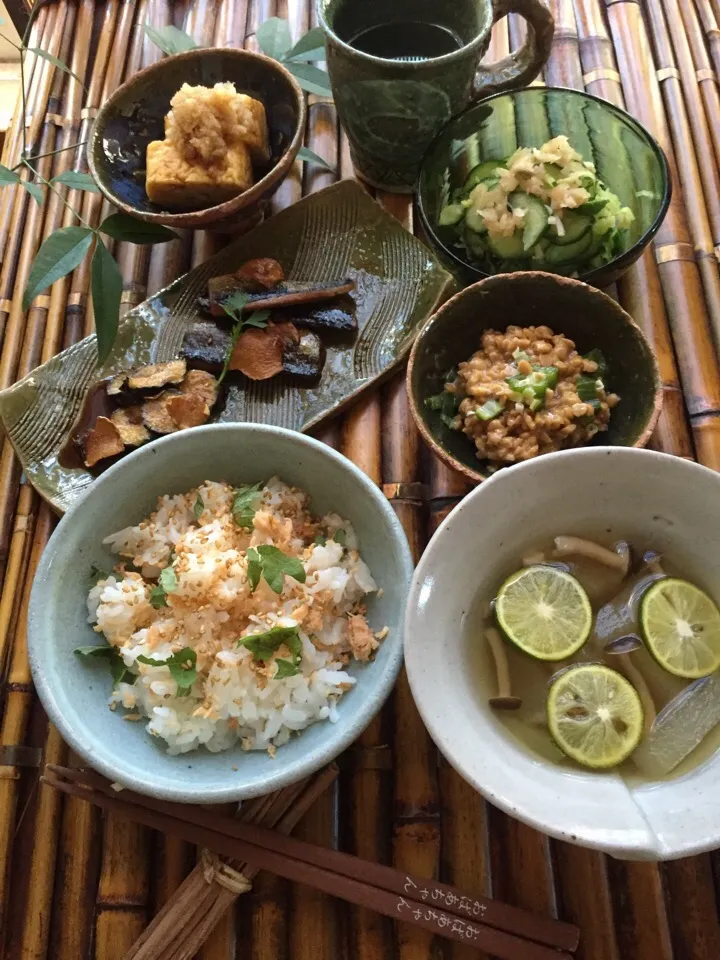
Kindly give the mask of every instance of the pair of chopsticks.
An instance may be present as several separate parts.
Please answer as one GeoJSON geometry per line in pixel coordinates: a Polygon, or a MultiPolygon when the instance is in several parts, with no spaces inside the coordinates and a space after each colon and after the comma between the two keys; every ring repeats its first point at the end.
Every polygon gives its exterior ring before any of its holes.
{"type": "Polygon", "coordinates": [[[208,849],[224,857],[247,862],[286,878],[395,919],[415,924],[441,936],[473,946],[502,960],[572,960],[569,953],[577,948],[580,932],[574,926],[487,898],[464,894],[455,887],[408,875],[389,867],[331,849],[318,846],[216,813],[206,807],[168,803],[135,794],[128,790],[116,791],[106,779],[90,771],[47,765],[42,781],[67,794],[87,800],[125,818],[208,849]]]}

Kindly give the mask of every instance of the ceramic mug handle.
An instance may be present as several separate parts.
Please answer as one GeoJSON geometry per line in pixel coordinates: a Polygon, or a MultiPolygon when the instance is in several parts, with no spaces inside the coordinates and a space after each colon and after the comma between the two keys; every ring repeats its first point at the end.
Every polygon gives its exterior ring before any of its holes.
{"type": "Polygon", "coordinates": [[[517,13],[527,21],[527,38],[523,46],[508,57],[489,65],[481,65],[476,75],[473,92],[473,99],[479,99],[495,93],[510,89],[517,89],[528,85],[543,68],[550,54],[554,31],[554,18],[542,0],[493,0],[493,22],[496,22],[509,13],[517,13]]]}

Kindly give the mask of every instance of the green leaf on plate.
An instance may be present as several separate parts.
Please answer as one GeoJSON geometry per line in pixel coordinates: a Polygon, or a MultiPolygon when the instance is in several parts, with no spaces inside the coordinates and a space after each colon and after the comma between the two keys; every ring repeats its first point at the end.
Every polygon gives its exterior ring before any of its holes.
{"type": "Polygon", "coordinates": [[[98,238],[92,260],[91,271],[91,288],[97,343],[98,358],[100,365],[106,361],[111,352],[117,336],[119,321],[119,312],[123,286],[123,280],[118,264],[100,239],[98,238]]]}
{"type": "Polygon", "coordinates": [[[302,642],[296,625],[292,627],[275,627],[265,632],[252,634],[239,639],[238,644],[249,649],[255,659],[264,661],[270,659],[277,650],[284,644],[291,652],[295,663],[300,660],[302,649],[302,642]]]}
{"type": "Polygon", "coordinates": [[[172,55],[194,49],[200,46],[187,33],[172,25],[157,27],[145,23],[144,30],[149,39],[159,47],[165,54],[172,55]]]}
{"type": "Polygon", "coordinates": [[[40,184],[31,181],[21,180],[21,185],[36,202],[40,206],[42,206],[44,199],[44,193],[40,184]]]}
{"type": "Polygon", "coordinates": [[[326,160],[313,151],[306,147],[300,147],[297,156],[302,161],[313,163],[332,173],[336,173],[336,169],[331,166],[326,160]]]}
{"type": "Polygon", "coordinates": [[[220,303],[222,308],[227,315],[234,319],[239,319],[244,308],[250,300],[249,294],[243,291],[236,291],[220,303]]]}
{"type": "Polygon", "coordinates": [[[319,26],[313,28],[303,35],[298,41],[285,55],[283,59],[286,61],[296,59],[306,61],[325,59],[325,35],[323,29],[319,26]]]}
{"type": "Polygon", "coordinates": [[[281,60],[290,49],[292,45],[292,40],[288,20],[276,17],[271,17],[260,24],[256,31],[256,40],[261,50],[264,54],[277,60],[281,60]]]}
{"type": "Polygon", "coordinates": [[[18,174],[4,165],[0,164],[0,186],[19,183],[20,182],[20,178],[18,174]]]}
{"type": "Polygon", "coordinates": [[[257,510],[257,507],[262,495],[260,491],[263,483],[257,483],[253,485],[248,485],[237,488],[235,497],[232,506],[232,513],[235,524],[246,530],[252,529],[253,523],[253,519],[257,510]]]}
{"type": "Polygon", "coordinates": [[[83,657],[88,658],[92,657],[97,658],[111,658],[114,652],[114,648],[108,645],[102,646],[81,646],[74,649],[74,653],[83,657]]]}
{"type": "Polygon", "coordinates": [[[137,244],[147,244],[164,243],[177,239],[177,234],[161,224],[149,223],[123,213],[115,213],[108,216],[100,225],[99,230],[114,239],[137,244]]]}
{"type": "Polygon", "coordinates": [[[311,64],[290,61],[286,63],[287,69],[294,75],[302,89],[310,93],[322,96],[332,96],[329,78],[326,72],[311,64]]]}
{"type": "Polygon", "coordinates": [[[262,573],[262,566],[259,555],[254,547],[247,550],[247,572],[248,580],[251,586],[251,591],[254,591],[258,586],[262,573]]]}
{"type": "Polygon", "coordinates": [[[33,299],[59,279],[74,270],[86,255],[93,241],[94,233],[89,227],[71,226],[56,230],[44,241],[36,256],[29,275],[23,299],[23,308],[27,309],[33,299]]]}
{"type": "Polygon", "coordinates": [[[178,583],[177,576],[172,566],[171,565],[164,568],[161,573],[159,579],[159,583],[167,594],[177,590],[178,583]]]}
{"type": "Polygon", "coordinates": [[[193,506],[193,512],[195,519],[199,520],[200,517],[204,509],[204,503],[199,493],[193,506]]]}
{"type": "Polygon", "coordinates": [[[67,170],[52,179],[51,183],[63,185],[70,188],[95,193],[101,193],[92,176],[88,173],[71,170],[67,170]]]}
{"type": "Polygon", "coordinates": [[[187,690],[193,685],[197,678],[196,664],[197,654],[192,648],[186,647],[166,659],[162,660],[138,655],[137,662],[152,666],[166,666],[169,670],[171,677],[177,684],[179,688],[187,690]]]}
{"type": "Polygon", "coordinates": [[[277,670],[274,679],[281,679],[297,675],[300,671],[298,666],[290,661],[279,658],[275,660],[277,670]]]}
{"type": "Polygon", "coordinates": [[[154,609],[158,609],[168,606],[166,592],[160,585],[152,586],[149,600],[154,609]]]}
{"type": "Polygon", "coordinates": [[[259,581],[259,569],[270,587],[278,595],[282,592],[285,574],[301,583],[305,583],[306,573],[301,561],[285,554],[276,547],[269,545],[261,545],[247,551],[249,561],[248,568],[248,575],[253,591],[259,581]],[[251,563],[254,568],[251,575],[251,563]]]}
{"type": "Polygon", "coordinates": [[[34,54],[44,59],[52,64],[56,67],[74,78],[84,87],[84,85],[81,78],[76,75],[64,62],[55,56],[38,47],[27,48],[27,52],[34,54]]]}

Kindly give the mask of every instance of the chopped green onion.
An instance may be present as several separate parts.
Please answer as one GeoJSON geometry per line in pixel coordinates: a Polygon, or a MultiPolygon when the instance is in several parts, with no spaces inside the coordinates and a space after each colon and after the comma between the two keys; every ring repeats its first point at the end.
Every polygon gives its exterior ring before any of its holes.
{"type": "Polygon", "coordinates": [[[444,392],[442,393],[428,397],[425,401],[425,406],[431,410],[438,411],[442,409],[444,404],[444,392]]]}
{"type": "Polygon", "coordinates": [[[516,363],[523,361],[532,362],[530,357],[527,353],[523,351],[518,348],[513,353],[513,358],[516,363]]]}
{"type": "Polygon", "coordinates": [[[529,407],[530,411],[534,412],[540,409],[544,405],[544,401],[538,398],[536,398],[530,402],[529,407]]]}
{"type": "Polygon", "coordinates": [[[583,359],[597,363],[597,369],[596,376],[603,379],[607,373],[607,363],[603,353],[598,349],[593,349],[583,356],[583,359]]]}
{"type": "Polygon", "coordinates": [[[546,391],[557,387],[558,377],[558,369],[553,366],[548,367],[534,366],[533,372],[527,375],[508,378],[506,381],[514,394],[518,394],[520,399],[527,404],[536,399],[544,400],[546,391]]]}
{"type": "Polygon", "coordinates": [[[492,399],[487,401],[480,407],[475,410],[475,414],[478,419],[484,421],[490,421],[499,415],[503,411],[503,406],[499,401],[492,399]]]}
{"type": "Polygon", "coordinates": [[[591,402],[598,399],[598,377],[591,376],[581,376],[576,383],[576,391],[579,398],[582,402],[591,402]]]}

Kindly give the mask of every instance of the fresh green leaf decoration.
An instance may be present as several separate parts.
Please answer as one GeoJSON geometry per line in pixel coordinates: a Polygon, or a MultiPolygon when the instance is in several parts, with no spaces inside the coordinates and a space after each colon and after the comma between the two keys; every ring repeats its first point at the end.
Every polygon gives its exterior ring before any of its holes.
{"type": "Polygon", "coordinates": [[[82,646],[77,648],[72,652],[86,659],[103,659],[107,661],[110,667],[112,680],[114,685],[120,682],[134,683],[136,678],[134,674],[127,670],[121,655],[118,649],[109,645],[102,646],[82,646]]]}
{"type": "Polygon", "coordinates": [[[96,586],[99,582],[108,578],[111,574],[96,565],[92,564],[89,579],[90,588],[96,586]]]}
{"type": "Polygon", "coordinates": [[[42,187],[37,183],[25,180],[21,180],[21,185],[36,202],[38,206],[42,206],[44,199],[44,195],[42,187]]]}
{"type": "Polygon", "coordinates": [[[256,32],[256,40],[262,52],[268,56],[278,60],[283,59],[293,45],[288,20],[276,17],[272,17],[260,24],[256,32]]]}
{"type": "Polygon", "coordinates": [[[164,660],[159,660],[141,655],[136,658],[138,662],[152,666],[168,666],[171,677],[176,683],[180,691],[188,692],[197,679],[196,663],[197,659],[196,653],[192,648],[186,647],[164,660]]]}
{"type": "Polygon", "coordinates": [[[293,657],[293,662],[296,663],[300,661],[302,650],[302,642],[296,625],[292,627],[275,627],[265,632],[253,634],[243,637],[238,641],[239,645],[246,647],[253,655],[254,659],[265,661],[271,658],[276,651],[283,645],[289,649],[293,657]]]}
{"type": "Polygon", "coordinates": [[[171,565],[164,568],[161,573],[159,579],[159,583],[167,594],[177,590],[178,583],[177,576],[172,566],[171,565]]]}
{"type": "Polygon", "coordinates": [[[0,186],[3,186],[13,184],[17,184],[21,179],[16,172],[1,164],[0,165],[0,186]]]}
{"type": "Polygon", "coordinates": [[[81,78],[76,75],[62,60],[38,47],[26,48],[26,52],[34,54],[49,62],[57,68],[76,79],[84,89],[84,85],[81,78]]]}
{"type": "Polygon", "coordinates": [[[244,486],[237,489],[236,494],[232,507],[232,513],[235,524],[244,529],[248,530],[252,529],[254,517],[260,500],[262,495],[260,491],[263,483],[255,483],[257,484],[244,486]]]}
{"type": "Polygon", "coordinates": [[[249,295],[242,291],[236,291],[222,303],[222,307],[226,314],[236,321],[232,329],[230,343],[228,347],[221,372],[217,380],[218,386],[222,383],[228,372],[234,349],[241,334],[246,327],[265,328],[270,314],[269,310],[256,311],[247,318],[242,318],[242,311],[249,301],[249,295]]]}
{"type": "Polygon", "coordinates": [[[319,534],[315,537],[314,544],[317,545],[324,547],[327,543],[327,538],[324,534],[319,534]]]}
{"type": "Polygon", "coordinates": [[[76,268],[84,258],[93,243],[94,233],[89,227],[72,226],[58,229],[47,238],[40,248],[31,269],[23,299],[23,309],[27,309],[34,298],[58,280],[76,268]]]}
{"type": "Polygon", "coordinates": [[[325,59],[325,35],[323,29],[319,26],[313,28],[304,34],[294,46],[283,57],[284,61],[296,60],[309,61],[325,59]]]}
{"type": "Polygon", "coordinates": [[[259,555],[254,547],[247,550],[247,570],[248,580],[251,586],[251,591],[254,592],[258,585],[262,574],[262,564],[259,555]]]}
{"type": "Polygon", "coordinates": [[[168,55],[172,55],[197,48],[198,44],[185,32],[172,25],[154,27],[149,24],[144,24],[144,30],[149,39],[168,55]]]}
{"type": "Polygon", "coordinates": [[[331,96],[332,94],[328,74],[319,68],[310,64],[290,61],[286,63],[287,68],[295,77],[302,89],[310,93],[322,96],[331,96]]]}
{"type": "Polygon", "coordinates": [[[72,170],[68,170],[50,180],[52,184],[57,184],[66,186],[70,188],[95,193],[101,193],[93,178],[90,174],[72,170]]]}
{"type": "Polygon", "coordinates": [[[117,262],[110,253],[100,238],[97,238],[91,269],[91,289],[97,342],[98,360],[101,365],[108,359],[116,339],[119,322],[119,312],[123,288],[123,279],[117,262]]]}
{"type": "Polygon", "coordinates": [[[123,213],[115,213],[107,217],[99,226],[100,231],[114,239],[141,245],[147,244],[164,243],[178,238],[176,233],[161,225],[142,221],[123,213]]]}
{"type": "Polygon", "coordinates": [[[258,586],[260,570],[271,590],[278,594],[282,593],[284,582],[284,574],[304,584],[306,578],[306,572],[300,561],[285,554],[276,547],[269,545],[261,545],[247,550],[248,564],[248,576],[253,591],[258,586]]]}
{"type": "Polygon", "coordinates": [[[343,529],[339,529],[334,532],[333,539],[339,544],[344,547],[346,546],[346,531],[343,529]]]}
{"type": "Polygon", "coordinates": [[[200,495],[198,494],[195,502],[193,508],[193,513],[196,520],[200,520],[199,519],[204,509],[204,503],[200,495]]]}
{"type": "Polygon", "coordinates": [[[306,147],[300,147],[297,156],[301,161],[307,162],[315,164],[328,171],[335,174],[337,170],[333,167],[325,160],[313,151],[306,147]]]}
{"type": "Polygon", "coordinates": [[[290,661],[279,658],[275,660],[277,670],[274,679],[281,679],[297,675],[300,671],[299,667],[290,661]]]}
{"type": "Polygon", "coordinates": [[[168,606],[166,593],[162,586],[156,585],[152,587],[149,600],[154,609],[159,609],[168,606]]]}

